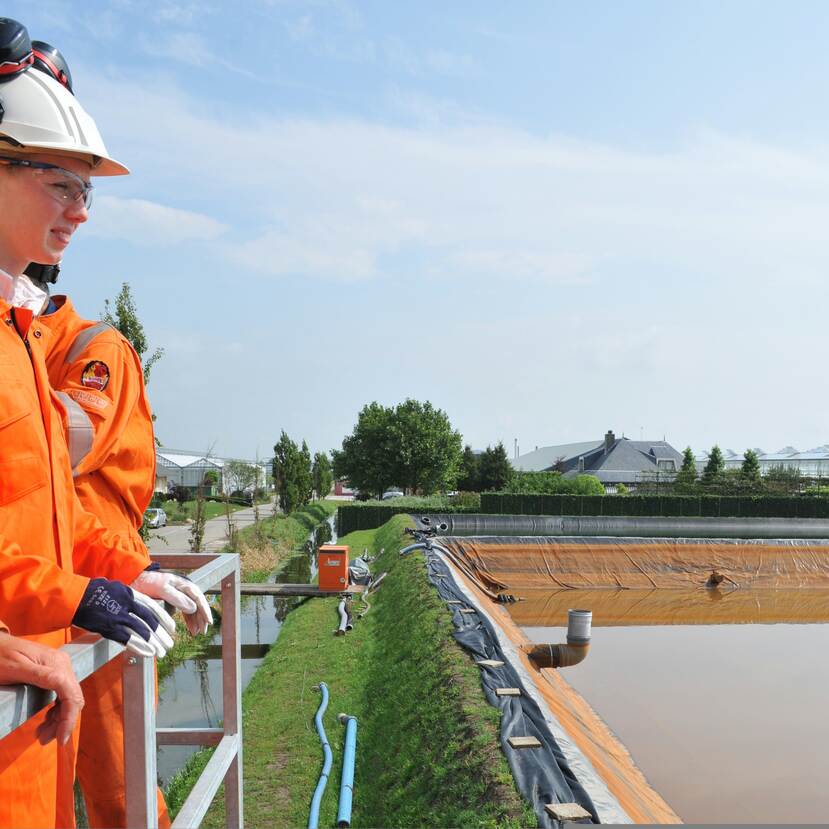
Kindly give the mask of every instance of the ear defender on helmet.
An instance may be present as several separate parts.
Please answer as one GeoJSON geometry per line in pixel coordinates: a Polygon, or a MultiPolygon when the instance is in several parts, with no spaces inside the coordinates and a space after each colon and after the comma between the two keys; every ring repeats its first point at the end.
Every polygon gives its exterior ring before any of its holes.
{"type": "Polygon", "coordinates": [[[32,45],[26,26],[10,18],[0,17],[0,83],[5,83],[25,71],[33,64],[34,58],[32,45]]]}
{"type": "Polygon", "coordinates": [[[35,40],[31,44],[34,59],[33,64],[35,68],[48,74],[56,80],[70,92],[73,92],[72,85],[72,77],[65,59],[58,49],[43,41],[35,40]]]}

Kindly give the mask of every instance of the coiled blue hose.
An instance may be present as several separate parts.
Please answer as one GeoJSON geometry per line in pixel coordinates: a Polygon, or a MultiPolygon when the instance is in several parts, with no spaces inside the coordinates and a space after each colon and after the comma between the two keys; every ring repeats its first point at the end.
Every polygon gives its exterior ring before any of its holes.
{"type": "Polygon", "coordinates": [[[321,692],[322,698],[314,719],[317,732],[319,735],[323,750],[324,759],[323,768],[312,799],[308,823],[308,829],[318,829],[320,803],[327,784],[329,774],[332,766],[333,756],[323,725],[322,716],[327,707],[329,697],[327,685],[322,681],[318,686],[321,692]]]}

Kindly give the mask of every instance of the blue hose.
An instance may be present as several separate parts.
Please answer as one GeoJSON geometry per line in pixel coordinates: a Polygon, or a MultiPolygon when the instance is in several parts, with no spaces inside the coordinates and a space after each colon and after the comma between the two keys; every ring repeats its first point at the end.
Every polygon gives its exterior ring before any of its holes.
{"type": "Polygon", "coordinates": [[[351,818],[356,747],[357,719],[352,716],[340,714],[339,718],[346,726],[344,753],[337,819],[337,827],[350,827],[351,818]]]}
{"type": "Polygon", "coordinates": [[[320,803],[327,783],[333,760],[332,752],[323,725],[322,716],[327,707],[329,695],[327,685],[323,681],[318,685],[322,695],[321,702],[314,718],[316,729],[319,735],[323,750],[324,759],[323,768],[312,799],[308,823],[308,829],[317,829],[319,821],[319,813],[320,803]]]}

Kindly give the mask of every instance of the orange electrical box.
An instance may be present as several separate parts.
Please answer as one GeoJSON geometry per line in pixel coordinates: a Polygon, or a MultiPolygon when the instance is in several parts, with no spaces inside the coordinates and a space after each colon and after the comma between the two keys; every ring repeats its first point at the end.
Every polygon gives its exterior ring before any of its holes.
{"type": "Polygon", "coordinates": [[[348,585],[349,551],[349,546],[323,545],[319,547],[318,563],[319,585],[320,589],[334,591],[345,589],[348,585]]]}

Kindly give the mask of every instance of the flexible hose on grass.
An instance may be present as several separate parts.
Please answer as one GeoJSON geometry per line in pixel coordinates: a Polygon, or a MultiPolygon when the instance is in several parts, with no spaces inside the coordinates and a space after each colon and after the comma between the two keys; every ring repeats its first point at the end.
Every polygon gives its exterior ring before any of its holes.
{"type": "Polygon", "coordinates": [[[314,718],[316,729],[319,735],[323,750],[324,761],[322,771],[312,799],[308,823],[308,829],[318,829],[320,803],[327,783],[333,760],[333,755],[323,725],[322,716],[327,707],[329,695],[327,686],[324,682],[320,682],[319,686],[322,696],[320,704],[314,718]]]}

